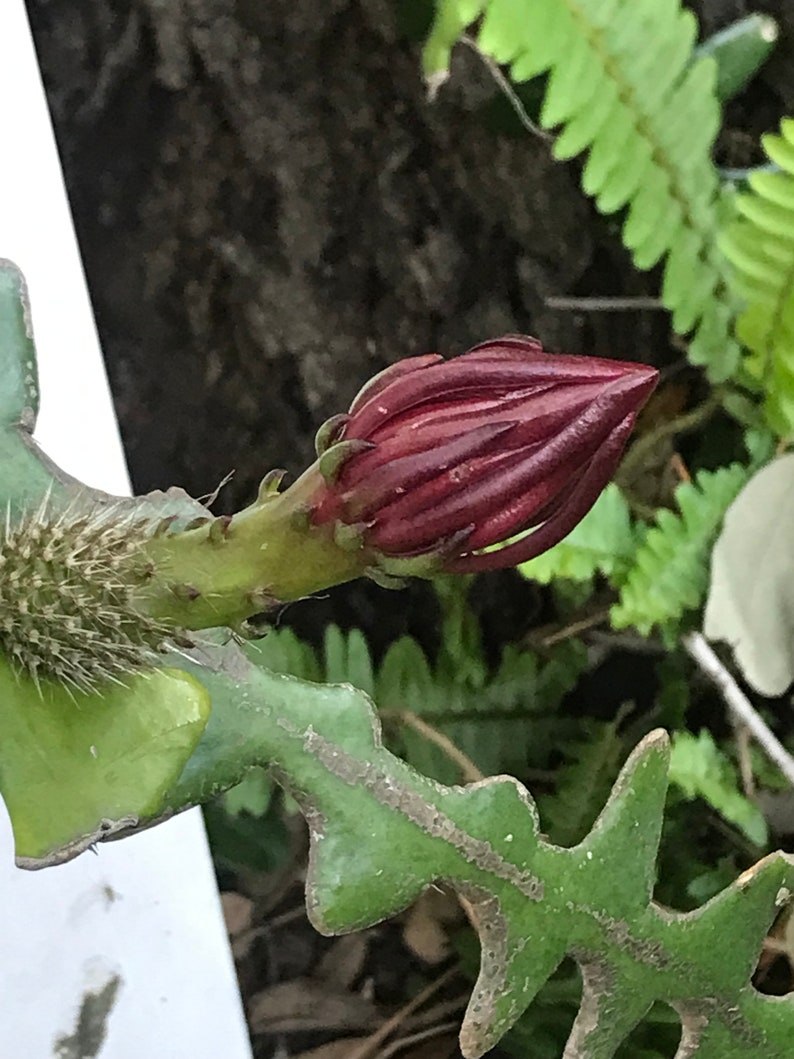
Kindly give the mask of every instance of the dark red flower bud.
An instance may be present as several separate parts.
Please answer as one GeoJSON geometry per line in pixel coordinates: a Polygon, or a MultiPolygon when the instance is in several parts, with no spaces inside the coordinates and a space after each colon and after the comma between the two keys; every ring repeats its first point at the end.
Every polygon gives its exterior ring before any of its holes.
{"type": "Polygon", "coordinates": [[[377,556],[378,565],[388,572],[471,572],[512,566],[540,554],[564,538],[585,515],[613,474],[638,412],[656,385],[658,373],[647,366],[603,359],[545,353],[536,340],[522,336],[509,336],[482,344],[450,361],[433,354],[403,360],[377,375],[356,397],[347,416],[333,417],[317,435],[324,484],[311,499],[311,521],[317,525],[335,521],[338,539],[347,536],[377,556]]]}

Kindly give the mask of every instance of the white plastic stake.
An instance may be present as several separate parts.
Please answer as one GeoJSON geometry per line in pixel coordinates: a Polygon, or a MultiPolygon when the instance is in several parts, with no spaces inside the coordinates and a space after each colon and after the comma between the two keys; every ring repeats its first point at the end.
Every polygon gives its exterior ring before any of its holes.
{"type": "MultiPolygon", "coordinates": [[[[200,813],[194,810],[139,836],[99,847],[66,865],[31,874],[14,867],[10,825],[0,802],[0,1058],[13,1059],[250,1059],[251,1053],[200,813]]],[[[40,369],[42,413],[36,436],[47,452],[70,473],[92,485],[121,494],[128,489],[126,471],[23,0],[0,0],[0,256],[16,261],[28,279],[40,369]]]]}

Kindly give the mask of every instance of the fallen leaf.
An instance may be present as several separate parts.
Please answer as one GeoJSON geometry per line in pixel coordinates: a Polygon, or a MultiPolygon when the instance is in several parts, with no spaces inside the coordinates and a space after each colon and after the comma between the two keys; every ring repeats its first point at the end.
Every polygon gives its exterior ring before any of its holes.
{"type": "Polygon", "coordinates": [[[276,984],[255,994],[249,1002],[249,1025],[252,1033],[286,1033],[311,1030],[342,1031],[374,1028],[382,1022],[382,1015],[375,1004],[358,994],[332,990],[327,982],[319,982],[312,978],[303,977],[276,984]]]}
{"type": "Polygon", "coordinates": [[[416,901],[406,915],[403,927],[403,940],[407,947],[420,959],[432,966],[442,963],[451,953],[447,925],[458,922],[464,917],[458,901],[452,893],[436,888],[429,888],[416,901]]]}
{"type": "Polygon", "coordinates": [[[228,891],[221,894],[221,905],[226,928],[230,938],[235,938],[244,931],[250,928],[253,917],[254,904],[250,899],[241,894],[234,891],[228,891]]]}
{"type": "Polygon", "coordinates": [[[368,936],[364,933],[354,933],[340,936],[322,957],[314,973],[315,978],[333,983],[336,990],[350,989],[363,970],[368,950],[368,936]]]}

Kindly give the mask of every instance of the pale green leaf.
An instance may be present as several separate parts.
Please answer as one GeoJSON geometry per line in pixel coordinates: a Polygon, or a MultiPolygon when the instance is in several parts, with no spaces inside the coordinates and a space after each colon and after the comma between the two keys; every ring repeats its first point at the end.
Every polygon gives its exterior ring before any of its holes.
{"type": "Polygon", "coordinates": [[[760,470],[747,484],[730,506],[711,558],[711,581],[704,619],[704,632],[711,640],[725,640],[732,648],[737,662],[747,680],[756,691],[769,696],[781,695],[794,680],[794,543],[792,537],[794,522],[794,454],[785,454],[760,470]]]}

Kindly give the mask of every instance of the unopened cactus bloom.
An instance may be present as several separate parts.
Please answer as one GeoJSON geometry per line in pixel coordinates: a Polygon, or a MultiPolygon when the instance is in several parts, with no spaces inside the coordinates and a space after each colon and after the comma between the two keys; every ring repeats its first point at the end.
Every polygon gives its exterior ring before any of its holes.
{"type": "Polygon", "coordinates": [[[283,603],[363,575],[391,584],[394,577],[496,569],[525,561],[560,541],[588,511],[614,471],[637,414],[656,383],[657,373],[646,366],[601,359],[546,354],[532,338],[509,337],[485,343],[452,360],[433,355],[405,359],[376,376],[356,397],[348,413],[329,420],[318,434],[318,459],[288,490],[278,490],[283,471],[266,475],[254,504],[231,517],[213,517],[204,508],[186,524],[173,524],[179,512],[163,513],[162,501],[93,502],[78,495],[68,504],[48,495],[37,509],[12,522],[9,509],[0,538],[0,647],[36,681],[52,678],[86,691],[103,681],[150,666],[163,642],[190,645],[189,632],[223,625],[245,632],[247,620],[283,603]]]}
{"type": "Polygon", "coordinates": [[[337,538],[372,554],[378,567],[388,573],[473,572],[508,567],[537,556],[564,538],[587,513],[614,472],[637,415],[657,383],[658,372],[644,365],[590,357],[547,354],[532,337],[509,336],[484,343],[451,360],[432,354],[403,360],[383,371],[359,392],[347,415],[334,417],[317,435],[323,481],[310,502],[310,518],[315,525],[335,524],[337,538]]]}

